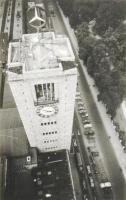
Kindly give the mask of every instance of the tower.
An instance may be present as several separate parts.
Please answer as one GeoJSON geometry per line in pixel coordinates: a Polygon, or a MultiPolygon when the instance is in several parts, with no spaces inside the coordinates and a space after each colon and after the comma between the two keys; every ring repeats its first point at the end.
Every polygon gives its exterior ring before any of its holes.
{"type": "Polygon", "coordinates": [[[9,47],[8,58],[8,81],[17,106],[23,124],[31,147],[37,147],[41,152],[53,151],[63,149],[70,149],[71,141],[75,97],[77,78],[77,70],[75,66],[74,60],[75,60],[74,56],[69,39],[65,36],[61,35],[57,35],[52,32],[44,32],[42,33],[38,33],[23,35],[22,40],[18,42],[14,42],[10,43],[9,47]]]}

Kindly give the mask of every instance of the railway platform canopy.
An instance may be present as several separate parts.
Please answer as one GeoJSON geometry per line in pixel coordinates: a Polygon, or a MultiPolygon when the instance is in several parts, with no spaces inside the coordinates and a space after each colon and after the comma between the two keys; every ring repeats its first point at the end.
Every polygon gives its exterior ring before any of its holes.
{"type": "Polygon", "coordinates": [[[0,63],[2,64],[7,63],[7,59],[8,45],[8,34],[6,33],[0,33],[0,63]]]}

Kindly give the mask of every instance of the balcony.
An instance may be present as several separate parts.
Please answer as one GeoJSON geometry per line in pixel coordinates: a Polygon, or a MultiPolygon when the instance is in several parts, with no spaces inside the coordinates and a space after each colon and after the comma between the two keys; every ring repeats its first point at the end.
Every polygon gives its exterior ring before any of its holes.
{"type": "Polygon", "coordinates": [[[35,106],[42,105],[55,104],[59,102],[59,99],[49,100],[43,100],[39,99],[36,101],[34,101],[34,104],[35,106]]]}

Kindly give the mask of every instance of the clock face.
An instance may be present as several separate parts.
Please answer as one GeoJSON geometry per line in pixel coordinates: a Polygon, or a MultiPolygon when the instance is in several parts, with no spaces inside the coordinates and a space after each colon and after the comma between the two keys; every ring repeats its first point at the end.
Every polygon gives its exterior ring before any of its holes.
{"type": "Polygon", "coordinates": [[[47,106],[42,106],[38,107],[36,111],[39,116],[42,117],[49,117],[57,113],[58,111],[58,110],[57,106],[53,105],[45,105],[47,106]]]}
{"type": "Polygon", "coordinates": [[[55,113],[55,109],[53,107],[49,106],[46,106],[41,109],[40,110],[40,114],[45,115],[49,115],[50,116],[54,114],[55,113]]]}

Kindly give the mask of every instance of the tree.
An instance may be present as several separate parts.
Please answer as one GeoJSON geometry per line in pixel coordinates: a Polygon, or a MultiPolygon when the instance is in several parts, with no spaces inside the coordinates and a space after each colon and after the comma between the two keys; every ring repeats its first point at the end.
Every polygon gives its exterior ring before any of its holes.
{"type": "Polygon", "coordinates": [[[76,30],[75,34],[76,32],[76,36],[78,40],[80,46],[81,44],[85,38],[89,36],[89,31],[88,24],[85,22],[81,23],[81,24],[77,26],[76,30]]]}
{"type": "Polygon", "coordinates": [[[107,50],[109,55],[109,59],[112,64],[113,62],[113,65],[116,65],[117,61],[117,60],[119,57],[119,52],[120,46],[118,40],[114,35],[114,34],[108,37],[104,37],[103,41],[106,46],[107,46],[107,50]]]}
{"type": "Polygon", "coordinates": [[[79,57],[84,60],[84,63],[87,64],[87,61],[90,55],[91,56],[92,55],[92,51],[94,47],[95,43],[95,39],[91,37],[85,37],[85,39],[84,37],[80,43],[79,53],[79,57]]]}
{"type": "Polygon", "coordinates": [[[104,40],[98,40],[98,42],[97,40],[93,49],[93,54],[92,52],[94,59],[95,57],[95,61],[98,66],[99,64],[101,60],[101,59],[105,58],[104,59],[108,57],[108,48],[103,41],[104,40]]]}
{"type": "Polygon", "coordinates": [[[87,60],[86,66],[87,66],[88,73],[93,77],[94,77],[95,67],[95,61],[93,57],[91,56],[89,56],[87,60]]]}
{"type": "Polygon", "coordinates": [[[100,93],[98,96],[98,100],[102,100],[105,105],[106,105],[107,111],[113,117],[115,116],[117,108],[118,108],[124,98],[125,94],[125,87],[124,80],[122,80],[122,73],[116,70],[116,68],[111,68],[111,59],[110,61],[111,55],[110,56],[108,52],[109,52],[108,43],[107,45],[108,40],[105,45],[104,39],[96,42],[95,45],[92,50],[92,54],[88,57],[87,63],[87,67],[88,71],[93,78],[94,78],[96,86],[98,87],[100,93]]]}
{"type": "Polygon", "coordinates": [[[58,0],[59,4],[63,10],[65,15],[68,16],[69,16],[72,10],[74,1],[72,0],[67,1],[69,0],[58,0]]]}
{"type": "Polygon", "coordinates": [[[95,28],[98,34],[103,35],[108,28],[111,27],[115,30],[120,24],[121,21],[125,19],[126,15],[126,11],[125,13],[126,7],[126,2],[122,2],[124,1],[117,2],[112,0],[111,1],[101,2],[101,3],[97,11],[96,18],[96,24],[95,28]]]}
{"type": "Polygon", "coordinates": [[[76,29],[76,26],[80,23],[78,17],[78,13],[76,12],[71,12],[70,17],[69,15],[69,20],[70,24],[73,29],[76,29]]]}

